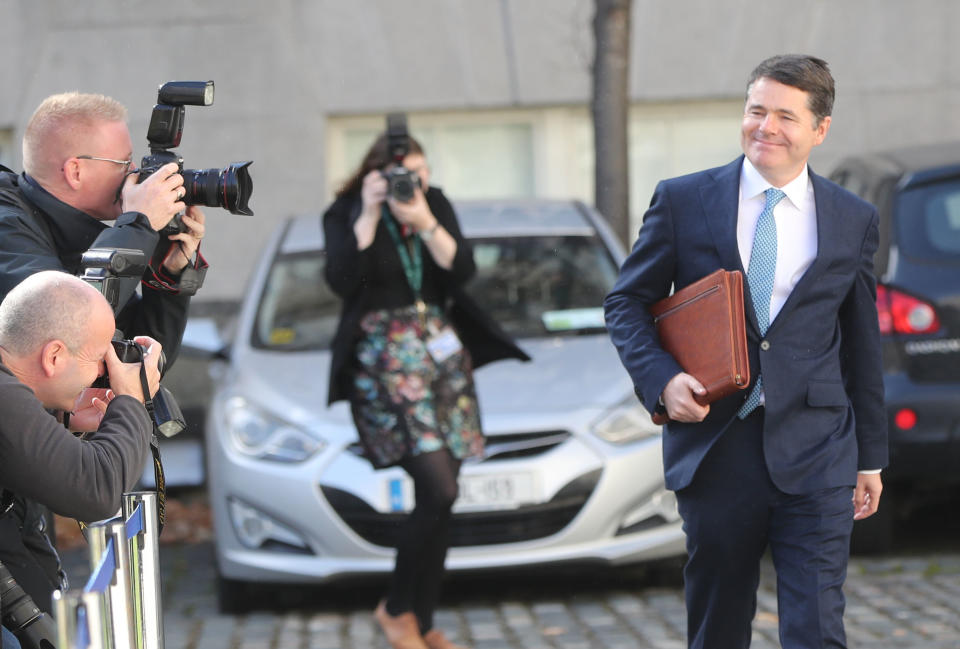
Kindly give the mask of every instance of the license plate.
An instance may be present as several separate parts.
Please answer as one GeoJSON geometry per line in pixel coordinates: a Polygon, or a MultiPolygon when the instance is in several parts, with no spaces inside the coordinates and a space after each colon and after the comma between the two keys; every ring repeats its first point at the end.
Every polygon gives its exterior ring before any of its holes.
{"type": "MultiPolygon", "coordinates": [[[[459,496],[453,507],[454,512],[512,509],[536,501],[536,492],[533,476],[526,473],[498,473],[492,474],[461,475],[459,479],[459,496]]],[[[387,495],[390,511],[396,512],[411,511],[414,504],[414,490],[412,480],[406,476],[388,479],[387,484],[387,495]]]]}
{"type": "Polygon", "coordinates": [[[533,477],[525,473],[505,473],[503,474],[490,474],[462,475],[459,479],[459,496],[454,505],[454,511],[467,511],[501,509],[513,509],[536,500],[533,477]]]}

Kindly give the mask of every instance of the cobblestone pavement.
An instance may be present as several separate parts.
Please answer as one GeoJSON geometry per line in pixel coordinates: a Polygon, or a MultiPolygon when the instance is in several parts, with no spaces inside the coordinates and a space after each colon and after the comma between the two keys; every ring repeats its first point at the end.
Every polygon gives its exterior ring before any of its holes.
{"type": "MultiPolygon", "coordinates": [[[[450,592],[435,621],[453,639],[476,649],[678,649],[685,647],[685,615],[679,579],[658,580],[643,576],[589,580],[548,575],[519,579],[459,578],[445,588],[450,592]]],[[[388,649],[371,615],[381,585],[307,589],[299,588],[263,595],[274,610],[222,616],[217,611],[212,547],[208,542],[161,546],[164,593],[165,642],[167,649],[388,649]]],[[[921,557],[855,558],[851,563],[847,585],[846,625],[850,649],[960,649],[960,554],[937,553],[921,557]]],[[[753,649],[779,648],[773,569],[765,562],[754,625],[753,649]]],[[[84,577],[82,554],[74,551],[64,559],[75,585],[84,577]]]]}

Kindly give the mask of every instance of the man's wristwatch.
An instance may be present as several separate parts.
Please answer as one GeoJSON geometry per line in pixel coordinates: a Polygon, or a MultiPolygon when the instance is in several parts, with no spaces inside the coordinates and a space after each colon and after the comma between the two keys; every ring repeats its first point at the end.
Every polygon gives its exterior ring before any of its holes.
{"type": "Polygon", "coordinates": [[[422,240],[426,241],[430,241],[433,237],[436,231],[440,225],[437,219],[432,226],[424,230],[422,230],[418,233],[422,240]]]}

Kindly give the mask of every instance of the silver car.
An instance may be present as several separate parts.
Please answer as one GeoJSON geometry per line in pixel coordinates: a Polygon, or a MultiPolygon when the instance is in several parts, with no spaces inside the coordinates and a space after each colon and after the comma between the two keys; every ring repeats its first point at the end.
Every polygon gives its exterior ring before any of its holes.
{"type": "MultiPolygon", "coordinates": [[[[450,572],[581,563],[616,566],[682,555],[684,540],[673,495],[662,486],[661,431],[641,406],[605,332],[601,303],[614,281],[624,252],[600,217],[580,202],[535,200],[459,202],[455,206],[465,235],[472,241],[478,272],[466,288],[532,358],[532,362],[502,361],[479,368],[475,374],[487,445],[484,458],[464,463],[451,528],[450,572]]],[[[346,402],[326,406],[331,343],[340,313],[340,302],[323,281],[324,254],[320,216],[314,215],[287,220],[273,236],[252,278],[229,351],[229,360],[219,376],[205,429],[209,493],[213,513],[221,608],[231,610],[243,605],[246,582],[324,583],[343,578],[392,572],[397,524],[413,506],[412,483],[399,467],[375,471],[363,457],[346,402]]]]}

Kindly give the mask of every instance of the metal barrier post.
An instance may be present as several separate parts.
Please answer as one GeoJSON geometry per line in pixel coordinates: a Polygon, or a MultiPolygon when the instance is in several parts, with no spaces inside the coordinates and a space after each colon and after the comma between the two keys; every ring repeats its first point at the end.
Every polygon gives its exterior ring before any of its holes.
{"type": "Polygon", "coordinates": [[[159,531],[157,501],[157,493],[149,491],[125,493],[123,497],[123,511],[127,524],[127,533],[130,545],[131,587],[136,623],[137,649],[164,649],[164,640],[162,618],[162,599],[159,559],[159,531]]]}
{"type": "Polygon", "coordinates": [[[52,599],[57,628],[56,645],[57,649],[105,649],[102,640],[104,636],[102,625],[103,598],[94,593],[86,593],[76,589],[65,592],[54,591],[52,599]]]}
{"type": "Polygon", "coordinates": [[[90,592],[84,592],[79,596],[82,604],[82,609],[85,613],[85,620],[89,633],[89,649],[108,649],[112,646],[103,639],[111,639],[110,626],[105,623],[109,610],[105,607],[103,598],[96,593],[90,592]]]}
{"type": "Polygon", "coordinates": [[[57,589],[52,596],[53,611],[57,627],[57,649],[76,649],[80,643],[77,640],[77,632],[78,628],[77,617],[80,604],[79,591],[73,591],[63,592],[57,589]]]}
{"type": "MultiPolygon", "coordinates": [[[[112,635],[110,631],[113,625],[112,618],[112,591],[108,588],[93,590],[88,582],[83,597],[83,602],[87,609],[87,619],[91,645],[108,649],[115,649],[112,635]],[[92,612],[96,618],[96,625],[91,623],[92,612]],[[95,613],[91,609],[95,609],[95,613]]],[[[107,529],[105,523],[96,523],[88,526],[86,535],[88,540],[91,578],[97,576],[102,562],[109,557],[107,529]]]]}
{"type": "Polygon", "coordinates": [[[108,523],[107,532],[112,543],[116,559],[115,577],[109,588],[111,592],[111,608],[113,637],[115,649],[134,649],[134,619],[130,583],[131,579],[129,554],[127,544],[126,527],[122,519],[108,523]]]}

